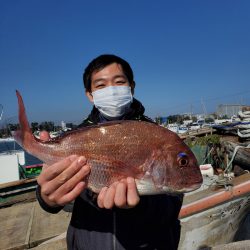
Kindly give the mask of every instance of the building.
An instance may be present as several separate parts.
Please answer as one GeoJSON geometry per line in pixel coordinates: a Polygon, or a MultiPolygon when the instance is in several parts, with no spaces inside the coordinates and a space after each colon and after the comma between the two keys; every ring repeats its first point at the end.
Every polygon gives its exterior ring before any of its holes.
{"type": "Polygon", "coordinates": [[[221,104],[217,107],[217,111],[216,112],[219,117],[221,117],[228,116],[226,117],[231,118],[233,116],[238,116],[238,112],[242,110],[242,106],[243,107],[246,105],[236,104],[221,104]]]}

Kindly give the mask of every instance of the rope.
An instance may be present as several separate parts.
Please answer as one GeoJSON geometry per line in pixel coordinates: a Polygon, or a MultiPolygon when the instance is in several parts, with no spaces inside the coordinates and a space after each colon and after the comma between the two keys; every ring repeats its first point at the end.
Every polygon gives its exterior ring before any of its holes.
{"type": "Polygon", "coordinates": [[[247,146],[236,146],[233,153],[232,157],[230,161],[227,165],[227,166],[224,171],[224,172],[228,172],[232,170],[232,163],[235,157],[235,155],[236,155],[239,148],[250,148],[250,144],[247,146]]]}
{"type": "Polygon", "coordinates": [[[212,147],[206,156],[202,163],[203,165],[213,150],[215,148],[212,147]]]}
{"type": "Polygon", "coordinates": [[[206,184],[204,180],[203,186],[204,185],[210,187],[215,186],[220,188],[223,187],[227,190],[229,190],[232,185],[232,182],[233,176],[231,176],[224,174],[220,174],[222,175],[210,177],[210,181],[212,181],[208,184],[206,184]]]}
{"type": "MultiPolygon", "coordinates": [[[[241,148],[250,148],[250,144],[247,146],[236,146],[235,148],[231,159],[224,171],[224,173],[218,176],[218,179],[212,181],[211,186],[214,185],[218,186],[219,187],[223,187],[227,190],[229,190],[232,185],[232,183],[233,175],[230,174],[232,167],[232,163],[238,150],[241,148]]],[[[211,153],[211,149],[210,152],[208,153],[211,153]]]]}
{"type": "Polygon", "coordinates": [[[234,185],[232,183],[233,175],[231,176],[228,174],[223,174],[219,176],[215,183],[216,185],[216,186],[220,187],[224,187],[227,190],[229,190],[230,186],[234,185]]]}

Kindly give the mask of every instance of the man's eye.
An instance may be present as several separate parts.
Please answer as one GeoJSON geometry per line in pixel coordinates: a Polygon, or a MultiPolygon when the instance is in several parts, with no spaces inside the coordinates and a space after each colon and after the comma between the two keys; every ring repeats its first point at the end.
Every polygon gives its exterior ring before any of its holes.
{"type": "Polygon", "coordinates": [[[117,84],[125,84],[127,82],[123,80],[119,80],[121,81],[116,81],[117,84]]]}
{"type": "Polygon", "coordinates": [[[106,85],[103,84],[99,84],[94,87],[98,88],[102,88],[106,85]]]}

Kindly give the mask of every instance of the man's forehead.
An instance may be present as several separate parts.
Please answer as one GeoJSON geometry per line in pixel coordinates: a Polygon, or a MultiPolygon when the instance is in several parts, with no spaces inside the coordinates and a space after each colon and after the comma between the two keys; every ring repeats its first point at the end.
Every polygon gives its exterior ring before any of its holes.
{"type": "Polygon", "coordinates": [[[92,76],[91,74],[92,78],[94,77],[98,77],[99,75],[103,75],[107,74],[108,75],[112,74],[117,75],[115,74],[120,75],[122,75],[126,77],[123,71],[123,69],[121,65],[116,63],[111,63],[113,64],[110,64],[98,70],[93,71],[92,76]]]}

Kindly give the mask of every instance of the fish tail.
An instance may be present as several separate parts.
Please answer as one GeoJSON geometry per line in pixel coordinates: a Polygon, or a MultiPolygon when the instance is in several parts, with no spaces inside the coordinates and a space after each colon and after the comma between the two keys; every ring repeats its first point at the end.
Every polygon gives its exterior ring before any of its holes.
{"type": "Polygon", "coordinates": [[[14,132],[13,135],[14,139],[22,146],[26,146],[28,150],[29,148],[28,144],[30,146],[36,141],[34,136],[30,128],[27,118],[23,101],[22,97],[18,90],[16,90],[16,94],[18,99],[19,113],[19,120],[20,130],[14,132]]]}

